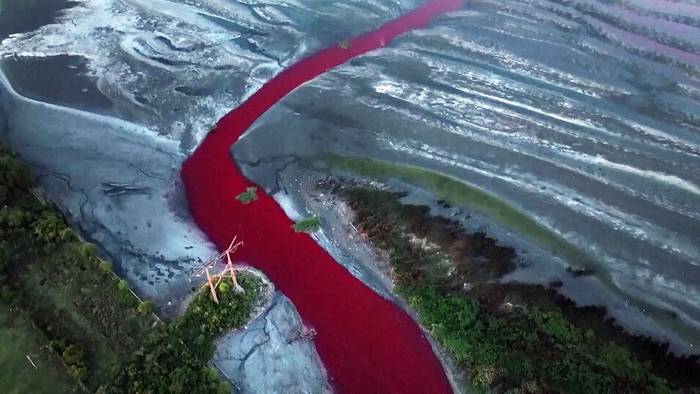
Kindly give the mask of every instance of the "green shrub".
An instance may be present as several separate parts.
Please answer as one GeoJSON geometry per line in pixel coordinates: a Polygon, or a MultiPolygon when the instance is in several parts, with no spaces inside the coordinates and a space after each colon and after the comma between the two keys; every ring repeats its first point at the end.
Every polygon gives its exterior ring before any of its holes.
{"type": "Polygon", "coordinates": [[[79,253],[82,257],[87,259],[95,257],[97,252],[97,247],[93,244],[85,242],[82,242],[79,247],[79,253]]]}
{"type": "Polygon", "coordinates": [[[153,303],[150,301],[143,301],[139,303],[138,310],[140,314],[145,315],[143,316],[148,315],[152,313],[154,308],[153,303]]]}
{"type": "Polygon", "coordinates": [[[84,367],[79,367],[73,366],[71,367],[70,368],[71,374],[80,382],[85,382],[87,379],[88,375],[87,368],[83,366],[84,367]]]}
{"type": "Polygon", "coordinates": [[[119,302],[123,305],[129,306],[133,305],[136,306],[137,300],[133,295],[130,289],[128,283],[124,279],[120,279],[117,283],[117,295],[119,302]]]}
{"type": "Polygon", "coordinates": [[[102,272],[111,274],[112,272],[112,266],[111,262],[103,260],[101,260],[99,264],[99,268],[102,272]]]}
{"type": "Polygon", "coordinates": [[[7,280],[4,275],[0,277],[0,302],[9,303],[13,302],[16,298],[17,293],[8,285],[3,283],[7,280]]]}
{"type": "Polygon", "coordinates": [[[300,220],[296,222],[293,226],[294,231],[298,233],[300,232],[311,233],[317,231],[320,227],[320,218],[317,216],[311,216],[300,220]]]}
{"type": "Polygon", "coordinates": [[[19,207],[5,207],[0,210],[0,222],[2,225],[11,229],[24,227],[30,218],[29,214],[19,207]]]}
{"type": "Polygon", "coordinates": [[[215,338],[234,328],[242,326],[250,317],[255,307],[261,302],[264,285],[260,279],[250,274],[238,274],[238,284],[246,290],[242,292],[230,291],[231,285],[228,281],[221,282],[218,289],[219,304],[215,304],[211,299],[206,289],[197,294],[190,304],[184,316],[174,321],[174,325],[182,337],[184,342],[189,345],[201,359],[208,360],[212,354],[212,345],[215,338]],[[227,290],[221,292],[222,288],[227,290]]]}
{"type": "Polygon", "coordinates": [[[62,219],[55,213],[47,210],[47,211],[42,212],[41,216],[34,222],[34,234],[39,241],[44,243],[44,247],[48,249],[54,248],[59,246],[70,240],[71,240],[72,230],[66,226],[62,219]]]}
{"type": "Polygon", "coordinates": [[[69,345],[63,350],[62,355],[63,360],[67,365],[72,366],[80,366],[84,365],[84,351],[74,344],[69,345]]]}
{"type": "Polygon", "coordinates": [[[159,393],[164,392],[189,394],[229,393],[230,389],[227,383],[219,380],[216,371],[204,365],[212,356],[216,337],[232,329],[242,326],[250,317],[254,309],[262,300],[263,283],[256,277],[244,274],[238,276],[239,284],[246,290],[242,292],[228,291],[219,292],[219,304],[214,304],[206,289],[199,292],[188,307],[185,315],[176,317],[168,326],[159,326],[147,337],[142,346],[128,363],[116,370],[113,382],[100,388],[100,393],[159,393]]]}
{"type": "Polygon", "coordinates": [[[246,188],[246,190],[238,195],[237,194],[236,199],[240,202],[245,205],[257,200],[257,187],[253,186],[246,188]]]}

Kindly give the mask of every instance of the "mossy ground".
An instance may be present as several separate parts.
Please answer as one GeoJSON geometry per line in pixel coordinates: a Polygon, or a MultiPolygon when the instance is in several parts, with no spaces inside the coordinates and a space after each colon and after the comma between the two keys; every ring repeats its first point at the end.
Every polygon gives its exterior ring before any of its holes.
{"type": "Polygon", "coordinates": [[[256,200],[257,200],[257,187],[252,186],[247,188],[245,188],[247,189],[236,196],[236,200],[245,205],[246,205],[256,200]]]}

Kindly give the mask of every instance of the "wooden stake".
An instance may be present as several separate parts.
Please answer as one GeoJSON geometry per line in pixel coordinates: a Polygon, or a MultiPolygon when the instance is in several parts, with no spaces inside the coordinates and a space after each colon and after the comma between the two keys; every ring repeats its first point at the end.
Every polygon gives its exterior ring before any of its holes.
{"type": "Polygon", "coordinates": [[[211,296],[213,300],[216,304],[219,304],[218,298],[216,293],[215,286],[212,282],[212,277],[210,276],[208,267],[205,267],[205,270],[207,279],[207,283],[210,289],[211,296]]]}
{"type": "Polygon", "coordinates": [[[34,368],[35,369],[37,369],[37,367],[28,354],[26,354],[26,357],[34,368]]]}
{"type": "Polygon", "coordinates": [[[239,246],[243,245],[242,241],[237,242],[237,235],[232,240],[227,249],[219,254],[218,256],[208,261],[198,268],[193,271],[192,275],[200,276],[202,273],[206,273],[206,282],[202,287],[209,287],[212,300],[217,304],[219,304],[218,296],[216,291],[219,285],[224,278],[230,277],[235,289],[239,291],[243,289],[238,284],[236,275],[233,266],[231,255],[236,251],[239,246]],[[218,274],[211,275],[209,269],[214,267],[225,255],[227,262],[225,269],[218,274]],[[213,282],[215,278],[217,282],[213,282]]]}
{"type": "Polygon", "coordinates": [[[230,252],[227,252],[226,256],[227,258],[227,265],[226,270],[230,271],[229,272],[235,289],[238,289],[239,287],[237,280],[236,275],[233,269],[233,266],[232,261],[230,256],[230,252]]]}

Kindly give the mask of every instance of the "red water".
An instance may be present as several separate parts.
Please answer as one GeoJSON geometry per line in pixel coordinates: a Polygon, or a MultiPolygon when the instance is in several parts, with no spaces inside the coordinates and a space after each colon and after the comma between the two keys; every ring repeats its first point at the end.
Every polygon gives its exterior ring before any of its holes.
{"type": "Polygon", "coordinates": [[[438,393],[450,391],[449,383],[439,362],[417,324],[397,306],[378,295],[342,267],[308,235],[294,233],[292,223],[274,200],[266,195],[247,205],[239,204],[234,198],[252,184],[238,170],[229,153],[230,147],[259,116],[295,88],[328,70],[368,51],[381,47],[400,34],[412,29],[423,27],[434,17],[461,7],[462,0],[431,0],[417,9],[351,41],[346,49],[336,46],[323,50],[295,64],[272,79],[240,106],[225,116],[184,164],[181,173],[193,218],[219,249],[225,249],[235,234],[246,242],[236,257],[264,271],[280,290],[294,303],[305,323],[317,330],[316,347],[337,391],[349,393],[438,393]]]}

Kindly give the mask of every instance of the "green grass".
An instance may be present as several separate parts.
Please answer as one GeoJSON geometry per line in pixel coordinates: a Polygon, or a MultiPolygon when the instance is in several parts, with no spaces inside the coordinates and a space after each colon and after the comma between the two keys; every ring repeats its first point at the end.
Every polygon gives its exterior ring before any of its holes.
{"type": "Polygon", "coordinates": [[[57,354],[48,348],[49,340],[42,331],[35,327],[15,306],[11,312],[11,306],[5,303],[0,303],[0,386],[5,393],[12,394],[37,393],[61,393],[82,392],[74,380],[68,373],[57,354]],[[28,362],[27,354],[37,367],[36,369],[28,362]]]}
{"type": "Polygon", "coordinates": [[[373,159],[327,155],[322,157],[322,161],[334,168],[383,181],[395,178],[433,192],[437,199],[448,201],[456,205],[468,207],[488,215],[503,225],[521,234],[536,243],[555,252],[566,261],[574,267],[593,269],[596,264],[591,258],[558,235],[540,224],[536,220],[521,212],[505,201],[476,187],[448,175],[435,171],[405,164],[400,164],[373,159]]]}

